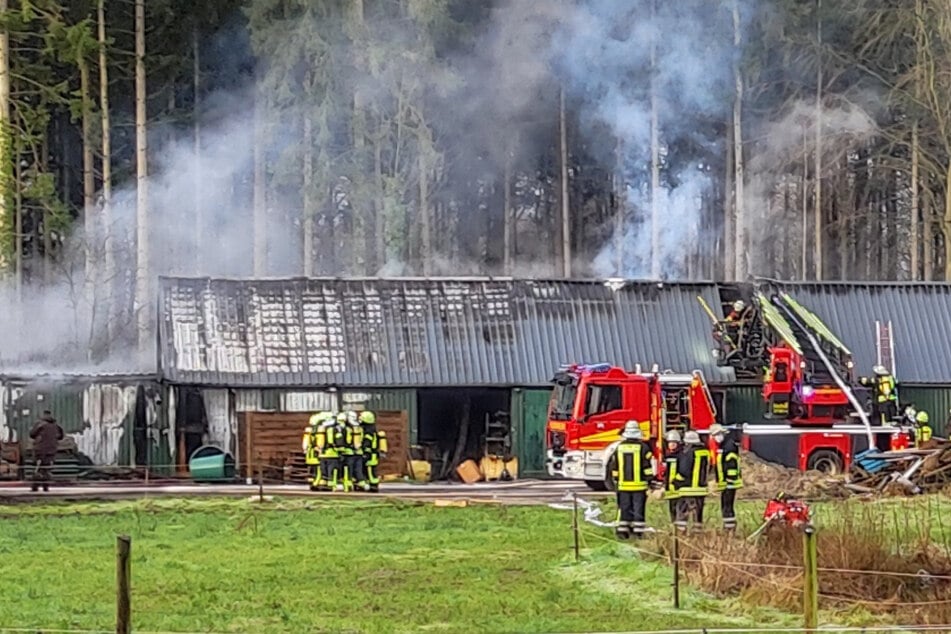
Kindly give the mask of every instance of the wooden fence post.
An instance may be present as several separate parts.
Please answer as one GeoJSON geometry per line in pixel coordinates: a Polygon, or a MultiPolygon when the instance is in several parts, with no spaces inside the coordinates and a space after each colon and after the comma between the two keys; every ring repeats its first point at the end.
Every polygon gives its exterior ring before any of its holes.
{"type": "Polygon", "coordinates": [[[116,634],[129,634],[131,626],[131,597],[130,574],[130,561],[131,541],[129,536],[119,535],[117,539],[116,560],[116,578],[117,582],[116,595],[117,608],[116,623],[116,634]]]}
{"type": "Polygon", "coordinates": [[[804,626],[807,632],[814,633],[818,625],[818,581],[817,560],[816,529],[811,523],[804,528],[803,538],[804,560],[804,586],[803,590],[804,600],[803,608],[804,612],[804,626]]]}
{"type": "Polygon", "coordinates": [[[578,514],[578,509],[577,494],[572,491],[573,507],[573,520],[572,524],[573,528],[574,544],[574,558],[577,563],[580,559],[580,546],[578,514]]]}
{"type": "Polygon", "coordinates": [[[673,535],[673,601],[675,610],[680,608],[680,540],[677,528],[674,526],[673,535]]]}

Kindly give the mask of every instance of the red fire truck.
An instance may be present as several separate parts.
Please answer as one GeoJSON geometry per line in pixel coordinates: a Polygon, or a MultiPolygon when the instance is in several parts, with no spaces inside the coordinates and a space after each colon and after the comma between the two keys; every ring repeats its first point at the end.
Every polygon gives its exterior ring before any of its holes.
{"type": "Polygon", "coordinates": [[[646,438],[653,444],[658,461],[662,460],[663,436],[668,429],[704,431],[715,421],[716,410],[705,380],[699,371],[688,374],[628,372],[621,368],[604,363],[595,365],[569,365],[556,372],[546,432],[547,450],[547,470],[551,476],[585,481],[594,490],[610,490],[614,488],[608,449],[619,440],[619,432],[629,420],[639,421],[646,438]]]}

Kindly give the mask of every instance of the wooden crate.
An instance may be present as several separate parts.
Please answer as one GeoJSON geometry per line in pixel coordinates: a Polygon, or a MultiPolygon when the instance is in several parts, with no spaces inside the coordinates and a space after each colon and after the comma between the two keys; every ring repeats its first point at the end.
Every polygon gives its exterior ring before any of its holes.
{"type": "MultiPolygon", "coordinates": [[[[255,477],[259,466],[269,473],[280,470],[288,481],[307,482],[307,467],[301,447],[301,442],[310,417],[310,413],[247,412],[239,415],[238,458],[242,475],[246,477],[255,477]]],[[[406,465],[409,439],[408,416],[405,411],[377,411],[377,426],[387,433],[389,449],[387,458],[381,461],[380,475],[407,475],[406,465]]]]}

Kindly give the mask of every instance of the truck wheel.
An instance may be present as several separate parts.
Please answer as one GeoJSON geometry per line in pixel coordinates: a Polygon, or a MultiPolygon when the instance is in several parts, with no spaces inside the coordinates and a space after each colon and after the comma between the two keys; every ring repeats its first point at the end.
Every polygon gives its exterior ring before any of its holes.
{"type": "Polygon", "coordinates": [[[810,470],[816,470],[829,475],[837,475],[842,473],[844,468],[842,459],[838,453],[832,450],[817,450],[811,454],[808,460],[807,467],[810,470]]]}
{"type": "Polygon", "coordinates": [[[585,484],[592,490],[597,491],[603,491],[607,490],[605,481],[595,480],[585,480],[585,484]]]}

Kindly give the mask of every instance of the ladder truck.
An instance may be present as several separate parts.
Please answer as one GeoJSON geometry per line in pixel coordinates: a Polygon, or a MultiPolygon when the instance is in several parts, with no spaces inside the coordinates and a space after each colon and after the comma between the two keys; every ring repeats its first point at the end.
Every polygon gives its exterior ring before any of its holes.
{"type": "MultiPolygon", "coordinates": [[[[713,337],[719,347],[715,351],[718,365],[732,367],[738,372],[758,372],[762,381],[762,397],[766,404],[765,421],[743,423],[742,446],[764,459],[802,470],[818,470],[830,473],[840,473],[849,468],[856,456],[869,449],[890,450],[907,448],[911,437],[911,428],[887,425],[871,420],[866,409],[865,388],[855,381],[852,353],[821,320],[787,293],[755,290],[747,293],[748,303],[740,298],[728,319],[719,319],[703,298],[697,298],[713,322],[713,337]]],[[[892,359],[889,326],[879,325],[879,359],[892,359]]]]}

